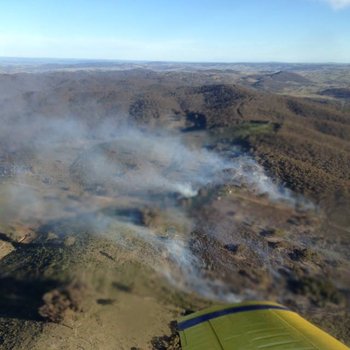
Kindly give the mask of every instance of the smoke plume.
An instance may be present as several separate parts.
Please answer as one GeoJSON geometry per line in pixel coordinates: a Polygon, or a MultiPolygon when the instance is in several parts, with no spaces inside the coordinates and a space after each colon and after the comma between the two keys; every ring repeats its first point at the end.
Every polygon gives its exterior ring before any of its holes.
{"type": "Polygon", "coordinates": [[[274,201],[286,201],[294,206],[295,200],[291,193],[276,185],[253,158],[236,149],[224,154],[218,154],[203,147],[190,144],[181,133],[161,130],[141,129],[134,126],[121,125],[114,119],[92,128],[80,121],[70,119],[62,120],[39,118],[31,118],[8,122],[0,132],[0,148],[2,156],[0,166],[1,195],[2,201],[0,216],[1,226],[19,223],[33,226],[54,220],[71,219],[88,216],[90,228],[95,233],[108,237],[125,249],[132,251],[137,259],[157,270],[182,289],[199,292],[206,297],[228,300],[238,300],[221,282],[207,280],[201,273],[201,262],[189,248],[189,239],[193,226],[193,220],[183,207],[178,206],[178,200],[182,198],[195,197],[201,188],[229,184],[240,187],[244,187],[257,194],[266,194],[274,201]]]}

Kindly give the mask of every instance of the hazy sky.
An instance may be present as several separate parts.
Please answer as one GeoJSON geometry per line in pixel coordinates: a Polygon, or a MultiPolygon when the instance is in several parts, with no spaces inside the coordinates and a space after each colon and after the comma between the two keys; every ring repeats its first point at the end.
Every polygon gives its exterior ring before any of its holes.
{"type": "Polygon", "coordinates": [[[0,0],[0,56],[112,59],[195,61],[251,61],[326,62],[350,62],[350,0],[0,0]]]}

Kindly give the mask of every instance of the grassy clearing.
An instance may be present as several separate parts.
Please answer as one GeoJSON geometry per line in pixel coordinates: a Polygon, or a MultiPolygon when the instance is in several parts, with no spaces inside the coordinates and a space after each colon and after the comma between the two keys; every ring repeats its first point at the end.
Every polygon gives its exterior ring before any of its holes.
{"type": "Polygon", "coordinates": [[[274,133],[278,127],[277,123],[273,123],[262,121],[245,121],[230,127],[220,128],[215,128],[210,134],[211,138],[216,142],[224,141],[233,143],[245,140],[249,137],[257,136],[262,135],[268,135],[274,133]]]}

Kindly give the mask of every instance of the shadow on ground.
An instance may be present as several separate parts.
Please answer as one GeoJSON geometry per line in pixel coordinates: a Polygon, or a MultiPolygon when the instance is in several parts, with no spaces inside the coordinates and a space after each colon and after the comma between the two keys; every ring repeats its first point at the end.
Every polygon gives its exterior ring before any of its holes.
{"type": "Polygon", "coordinates": [[[43,295],[58,286],[58,282],[50,279],[24,279],[22,280],[11,277],[2,277],[0,280],[0,317],[21,319],[28,320],[44,320],[39,314],[38,311],[43,304],[43,295]]]}

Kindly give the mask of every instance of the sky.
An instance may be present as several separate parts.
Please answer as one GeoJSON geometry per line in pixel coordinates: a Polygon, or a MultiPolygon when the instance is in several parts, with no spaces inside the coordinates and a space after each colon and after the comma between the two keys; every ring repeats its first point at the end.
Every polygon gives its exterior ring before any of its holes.
{"type": "Polygon", "coordinates": [[[0,57],[24,57],[139,60],[205,62],[331,62],[350,63],[350,0],[0,0],[0,57]]]}

